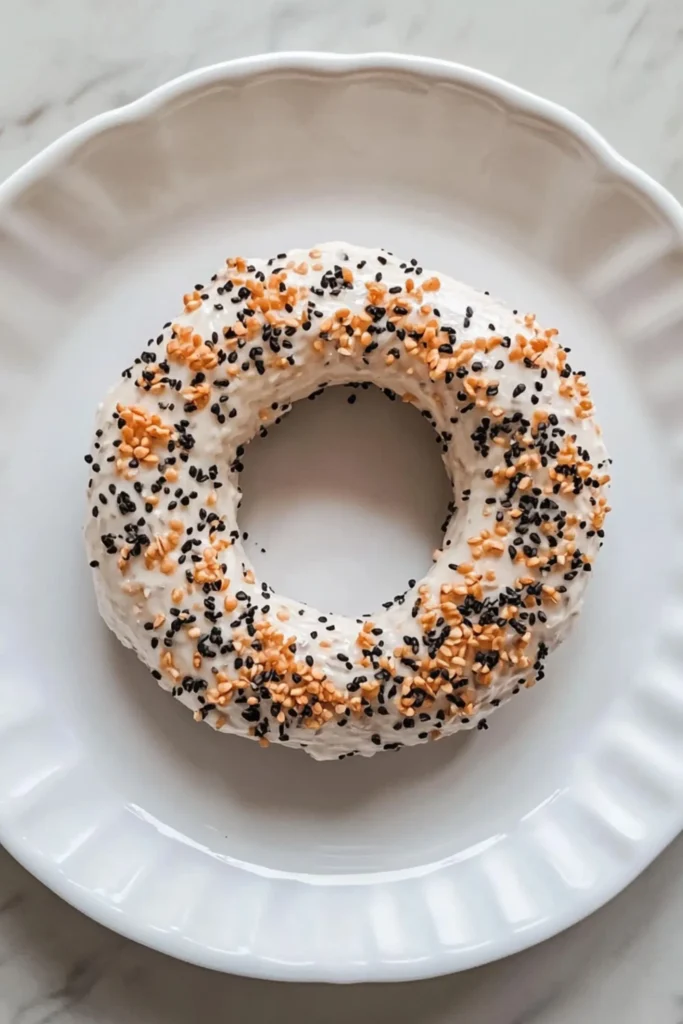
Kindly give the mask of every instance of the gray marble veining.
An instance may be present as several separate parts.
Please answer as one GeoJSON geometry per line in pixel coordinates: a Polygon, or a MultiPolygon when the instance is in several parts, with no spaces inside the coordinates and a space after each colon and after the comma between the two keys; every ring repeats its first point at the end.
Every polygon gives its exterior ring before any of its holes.
{"type": "MultiPolygon", "coordinates": [[[[560,102],[586,117],[621,151],[683,197],[683,7],[680,0],[406,0],[253,0],[249,4],[208,0],[118,0],[117,4],[84,0],[6,0],[0,42],[0,177],[9,174],[56,137],[94,114],[129,101],[170,78],[199,66],[237,56],[283,49],[399,50],[455,59],[499,75],[560,102]]],[[[338,988],[275,985],[218,975],[172,961],[106,931],[60,901],[0,851],[0,1024],[182,1024],[196,1020],[312,1021],[318,1024],[388,1021],[409,1024],[683,1024],[683,838],[673,844],[645,874],[611,904],[565,934],[510,959],[457,976],[403,986],[338,988]]]]}

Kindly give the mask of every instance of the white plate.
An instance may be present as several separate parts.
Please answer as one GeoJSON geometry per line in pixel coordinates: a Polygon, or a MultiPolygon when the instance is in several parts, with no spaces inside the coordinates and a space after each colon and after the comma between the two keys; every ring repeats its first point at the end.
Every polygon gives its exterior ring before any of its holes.
{"type": "MultiPolygon", "coordinates": [[[[484,75],[445,63],[405,57],[292,54],[248,59],[194,73],[72,132],[20,171],[0,190],[0,324],[3,553],[0,694],[0,839],[25,866],[83,912],[142,942],[208,967],[271,978],[347,981],[416,978],[470,967],[536,943],[593,911],[635,877],[683,825],[683,578],[679,463],[682,447],[683,215],[672,197],[621,159],[588,127],[567,112],[484,75]],[[177,309],[179,295],[231,253],[262,254],[337,237],[402,252],[493,292],[557,325],[588,372],[615,467],[608,539],[578,627],[549,665],[547,681],[492,717],[490,732],[368,761],[314,764],[301,753],[255,746],[196,726],[108,633],[96,614],[81,538],[87,449],[96,403],[145,338],[177,309]]],[[[381,487],[373,487],[374,475],[342,493],[332,474],[321,497],[309,483],[300,519],[280,483],[276,492],[289,517],[280,535],[264,511],[278,449],[275,439],[254,455],[246,520],[255,531],[274,584],[322,602],[382,599],[402,574],[427,567],[437,489],[397,506],[390,484],[401,465],[368,392],[357,425],[344,401],[295,411],[279,442],[311,459],[345,425],[344,457],[353,476],[353,444],[372,434],[381,487]],[[324,528],[325,501],[343,500],[350,523],[345,539],[324,528]],[[376,545],[384,545],[368,573],[358,555],[371,501],[376,545]],[[334,570],[296,571],[296,558],[326,551],[334,570]],[[349,589],[347,559],[358,565],[359,583],[349,589]]],[[[414,467],[428,457],[440,482],[438,462],[407,411],[391,413],[414,467]]]]}

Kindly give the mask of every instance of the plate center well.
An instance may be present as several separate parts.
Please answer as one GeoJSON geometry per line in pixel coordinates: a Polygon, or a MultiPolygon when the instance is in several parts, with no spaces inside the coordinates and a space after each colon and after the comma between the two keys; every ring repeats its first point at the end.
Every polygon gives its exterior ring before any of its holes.
{"type": "MultiPolygon", "coordinates": [[[[384,187],[381,201],[367,202],[367,183],[350,175],[344,184],[346,204],[335,203],[339,182],[289,192],[268,203],[257,187],[236,206],[217,197],[188,218],[177,216],[141,229],[131,222],[125,242],[64,300],[64,320],[35,341],[42,355],[15,431],[23,441],[11,451],[4,528],[14,541],[5,547],[7,675],[48,708],[52,729],[67,731],[70,745],[124,802],[215,854],[291,872],[342,872],[407,869],[455,855],[516,829],[522,819],[567,784],[578,757],[643,659],[652,618],[658,614],[661,574],[652,564],[651,545],[637,525],[648,521],[655,535],[669,536],[664,503],[654,509],[639,474],[651,481],[653,491],[666,493],[651,424],[627,364],[588,299],[548,265],[507,245],[489,224],[445,194],[435,196],[384,187]],[[565,646],[550,659],[545,684],[521,695],[491,718],[489,732],[343,763],[314,764],[304,754],[214,734],[158,688],[147,670],[108,632],[97,612],[81,535],[87,470],[81,458],[89,446],[96,404],[144,343],[172,315],[189,283],[213,271],[229,253],[267,254],[335,237],[420,257],[426,265],[468,280],[558,326],[589,378],[615,468],[613,522],[583,613],[565,646]],[[624,583],[623,550],[642,599],[636,607],[624,583]],[[41,553],[39,577],[25,570],[41,553]]],[[[369,611],[427,568],[441,519],[439,488],[449,489],[429,427],[409,408],[397,409],[382,396],[363,391],[354,407],[346,405],[349,389],[337,389],[293,412],[253,455],[254,480],[247,476],[243,526],[266,551],[269,581],[284,592],[352,612],[369,611]],[[305,453],[311,432],[354,430],[355,421],[375,436],[378,472],[389,468],[377,505],[360,489],[343,514],[355,522],[338,575],[346,590],[326,591],[339,544],[323,524],[324,509],[314,507],[304,524],[325,557],[305,566],[304,553],[291,558],[286,535],[259,518],[261,477],[289,431],[305,453]],[[359,563],[365,515],[371,516],[383,544],[376,577],[366,578],[370,607],[363,607],[359,563]],[[408,459],[429,501],[398,509],[398,456],[408,459]]]]}

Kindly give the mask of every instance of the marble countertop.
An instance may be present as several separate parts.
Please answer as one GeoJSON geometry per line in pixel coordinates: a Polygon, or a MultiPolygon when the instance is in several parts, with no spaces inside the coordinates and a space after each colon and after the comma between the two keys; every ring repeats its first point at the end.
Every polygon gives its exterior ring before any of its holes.
{"type": "MultiPolygon", "coordinates": [[[[211,0],[120,0],[116,4],[89,0],[7,0],[0,44],[0,176],[5,176],[70,127],[99,112],[131,100],[164,81],[196,67],[237,56],[284,49],[399,50],[449,58],[485,69],[566,105],[593,123],[616,147],[683,199],[683,8],[679,0],[379,0],[252,0],[248,3],[211,0]]],[[[502,962],[453,977],[401,986],[360,986],[330,990],[323,986],[277,985],[217,975],[173,961],[106,931],[60,901],[0,851],[0,1024],[110,1024],[181,1024],[201,1018],[270,1021],[310,1020],[318,1024],[387,1021],[426,1024],[593,1024],[683,1024],[683,836],[632,886],[607,907],[556,939],[502,962]]]]}

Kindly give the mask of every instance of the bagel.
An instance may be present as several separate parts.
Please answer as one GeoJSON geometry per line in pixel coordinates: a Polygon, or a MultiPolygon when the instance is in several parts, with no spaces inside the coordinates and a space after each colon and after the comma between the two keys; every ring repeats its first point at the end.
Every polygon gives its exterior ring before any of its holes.
{"type": "Polygon", "coordinates": [[[564,637],[578,611],[604,532],[610,467],[584,375],[572,367],[555,330],[543,329],[532,315],[521,316],[484,293],[379,249],[331,243],[261,259],[231,258],[206,286],[199,284],[184,296],[184,311],[147,344],[99,408],[91,453],[85,538],[99,609],[107,625],[149,667],[160,684],[214,730],[304,749],[317,760],[362,755],[436,739],[462,729],[486,728],[488,717],[501,703],[543,677],[545,658],[564,637]],[[326,386],[370,381],[415,406],[434,426],[453,491],[450,521],[427,576],[366,619],[321,612],[275,592],[253,570],[243,549],[238,521],[239,477],[246,444],[288,413],[294,402],[326,386]]]}

